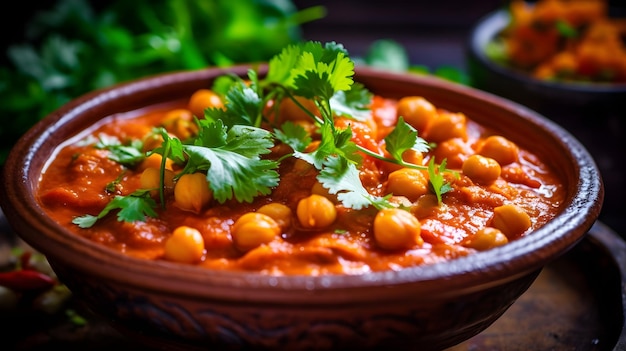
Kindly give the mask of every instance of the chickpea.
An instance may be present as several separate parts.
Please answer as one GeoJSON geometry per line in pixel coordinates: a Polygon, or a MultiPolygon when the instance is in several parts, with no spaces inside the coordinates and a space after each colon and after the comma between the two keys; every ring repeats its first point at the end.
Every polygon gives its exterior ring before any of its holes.
{"type": "Polygon", "coordinates": [[[437,145],[433,151],[436,163],[441,163],[445,158],[447,161],[447,168],[452,169],[460,169],[465,159],[476,152],[471,147],[471,146],[460,138],[453,138],[437,144],[437,145]]]}
{"type": "Polygon", "coordinates": [[[508,237],[510,237],[521,234],[531,227],[531,217],[521,208],[519,206],[511,204],[507,204],[495,208],[493,217],[491,221],[491,226],[498,229],[508,237]]]}
{"type": "MultiPolygon", "coordinates": [[[[139,164],[139,169],[156,168],[160,168],[161,166],[162,159],[162,155],[154,153],[144,159],[140,165],[139,164]]],[[[171,170],[173,169],[173,161],[170,159],[166,159],[165,166],[166,169],[171,170]]]]}
{"type": "Polygon", "coordinates": [[[383,209],[378,212],[374,220],[373,226],[374,236],[378,246],[386,250],[396,250],[409,249],[417,245],[423,244],[423,240],[421,237],[421,225],[418,219],[408,212],[401,209],[391,208],[393,209],[383,209]]]}
{"type": "MultiPolygon", "coordinates": [[[[402,154],[402,160],[405,162],[417,165],[422,165],[424,158],[423,153],[414,149],[406,149],[402,154]]],[[[404,166],[389,162],[383,162],[382,165],[384,171],[388,173],[401,169],[404,166]]],[[[386,156],[390,156],[387,152],[386,156]]]]}
{"type": "Polygon", "coordinates": [[[472,239],[466,242],[465,246],[481,251],[493,248],[494,247],[501,246],[509,242],[507,236],[503,234],[500,230],[492,227],[484,227],[476,232],[472,238],[472,239]]]}
{"type": "Polygon", "coordinates": [[[299,201],[297,206],[296,213],[300,224],[306,228],[323,228],[328,226],[334,222],[337,216],[337,212],[335,206],[332,201],[325,197],[317,194],[313,194],[299,201]]]}
{"type": "MultiPolygon", "coordinates": [[[[159,189],[160,185],[160,168],[146,168],[142,173],[140,177],[140,182],[141,188],[146,189],[159,189]]],[[[169,190],[174,188],[174,172],[166,169],[164,173],[164,185],[165,189],[169,190]]],[[[158,190],[151,191],[151,195],[155,196],[158,194],[158,190]]]]}
{"type": "Polygon", "coordinates": [[[509,140],[501,136],[494,135],[487,137],[478,149],[478,153],[486,157],[489,157],[497,161],[500,165],[505,166],[518,160],[518,152],[519,150],[517,145],[509,140]]]}
{"type": "Polygon", "coordinates": [[[466,120],[466,116],[462,113],[440,112],[438,117],[432,121],[430,127],[425,133],[424,137],[431,142],[438,143],[454,138],[460,138],[464,140],[467,140],[466,120]]]}
{"type": "MultiPolygon", "coordinates": [[[[293,100],[289,98],[285,98],[280,102],[279,111],[279,122],[292,121],[312,121],[312,117],[302,110],[293,100]]],[[[317,115],[320,115],[317,107],[313,101],[302,97],[296,96],[295,99],[303,106],[308,110],[312,112],[317,115]]]]}
{"type": "Polygon", "coordinates": [[[338,203],[337,195],[335,194],[330,194],[329,189],[325,188],[320,182],[315,182],[312,187],[311,189],[311,193],[314,194],[320,195],[330,200],[334,203],[338,203]]]}
{"type": "Polygon", "coordinates": [[[481,184],[490,184],[497,180],[501,173],[501,168],[499,163],[495,160],[491,158],[476,154],[469,157],[463,162],[462,169],[463,174],[467,176],[476,183],[481,184]]]}
{"type": "Polygon", "coordinates": [[[184,210],[199,213],[202,209],[212,198],[212,194],[205,174],[201,173],[195,173],[191,174],[183,174],[178,180],[174,188],[174,192],[175,204],[180,208],[184,210]]]}
{"type": "Polygon", "coordinates": [[[426,131],[431,123],[437,116],[437,110],[435,106],[422,96],[408,96],[400,99],[397,106],[397,117],[403,117],[405,122],[414,127],[420,135],[426,131]]]}
{"type": "Polygon", "coordinates": [[[418,151],[414,149],[407,149],[402,153],[402,157],[403,161],[417,165],[421,165],[423,162],[424,157],[422,152],[418,151]]]}
{"type": "Polygon", "coordinates": [[[416,218],[420,219],[437,214],[441,209],[441,208],[436,195],[432,194],[426,194],[419,197],[414,203],[411,208],[411,212],[416,218]]]}
{"type": "Polygon", "coordinates": [[[267,215],[276,221],[283,231],[291,226],[292,218],[292,213],[291,209],[287,206],[283,204],[277,203],[270,203],[260,207],[256,212],[267,215]]]}
{"type": "Polygon", "coordinates": [[[163,121],[163,125],[167,132],[172,134],[182,140],[188,139],[197,134],[198,130],[198,127],[195,123],[191,111],[184,109],[175,109],[166,113],[165,117],[163,121]]]}
{"type": "Polygon", "coordinates": [[[301,159],[296,159],[293,164],[292,171],[301,174],[305,174],[311,171],[315,170],[315,169],[314,165],[313,165],[308,162],[301,159]]]}
{"type": "Polygon", "coordinates": [[[143,138],[142,143],[143,141],[143,146],[142,150],[145,152],[150,151],[162,145],[163,141],[163,137],[158,133],[149,133],[143,138]]]}
{"type": "Polygon", "coordinates": [[[165,247],[164,254],[166,259],[172,261],[184,263],[196,263],[202,260],[205,250],[203,237],[197,229],[185,226],[180,226],[175,229],[170,237],[165,242],[165,247]]]}
{"type": "Polygon", "coordinates": [[[409,168],[402,168],[389,174],[387,182],[387,192],[394,195],[407,197],[410,201],[414,201],[422,195],[426,194],[428,191],[428,180],[421,170],[409,168]]]}
{"type": "Polygon", "coordinates": [[[254,212],[249,212],[238,218],[230,231],[236,246],[243,251],[248,251],[262,245],[270,242],[280,235],[281,231],[281,227],[273,218],[266,214],[254,212]]]}
{"type": "Polygon", "coordinates": [[[410,208],[413,204],[407,197],[403,196],[389,196],[389,201],[391,205],[397,208],[410,208]]]}
{"type": "Polygon", "coordinates": [[[200,118],[204,118],[204,110],[208,108],[224,108],[224,104],[218,94],[213,91],[209,89],[199,89],[192,94],[189,100],[188,104],[188,108],[194,116],[200,118]]]}

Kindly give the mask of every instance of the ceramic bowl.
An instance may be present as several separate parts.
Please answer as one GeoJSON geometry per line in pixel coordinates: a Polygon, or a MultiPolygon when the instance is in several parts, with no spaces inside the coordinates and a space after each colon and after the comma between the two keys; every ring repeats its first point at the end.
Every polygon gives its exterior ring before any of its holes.
{"type": "Polygon", "coordinates": [[[504,8],[486,15],[475,24],[470,33],[466,49],[468,73],[474,87],[511,99],[554,119],[567,118],[573,114],[577,116],[584,114],[604,114],[615,111],[622,111],[626,105],[626,84],[622,83],[610,84],[590,84],[547,81],[534,78],[522,71],[515,70],[493,61],[486,53],[486,48],[510,22],[509,12],[504,8]]]}
{"type": "MultiPolygon", "coordinates": [[[[596,165],[584,147],[566,131],[542,116],[520,105],[484,92],[431,77],[387,72],[358,67],[355,77],[373,92],[391,98],[409,95],[422,95],[441,107],[465,113],[479,123],[489,126],[551,162],[566,186],[567,194],[560,213],[540,229],[506,245],[449,262],[400,270],[348,276],[274,276],[252,273],[217,271],[167,262],[134,259],[70,233],[45,215],[33,195],[43,167],[55,148],[71,136],[106,116],[188,96],[197,89],[209,86],[215,77],[224,73],[224,68],[165,74],[136,81],[88,94],[69,103],[40,122],[23,136],[10,154],[4,168],[0,204],[16,233],[45,255],[60,278],[81,301],[128,335],[161,349],[262,349],[266,350],[395,349],[439,350],[459,343],[479,333],[500,317],[533,282],[544,266],[576,245],[596,220],[602,203],[603,187],[596,165]]],[[[226,71],[243,75],[249,67],[233,67],[226,71]]]]}

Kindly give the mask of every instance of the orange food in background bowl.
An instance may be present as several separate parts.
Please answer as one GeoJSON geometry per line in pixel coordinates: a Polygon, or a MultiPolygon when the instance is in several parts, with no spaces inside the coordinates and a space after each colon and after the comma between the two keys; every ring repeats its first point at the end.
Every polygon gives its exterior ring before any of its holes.
{"type": "Polygon", "coordinates": [[[559,0],[542,0],[532,4],[519,0],[515,0],[509,4],[510,22],[501,32],[495,45],[502,45],[503,48],[491,50],[493,59],[515,68],[522,69],[538,79],[573,82],[626,83],[626,46],[623,41],[626,34],[626,19],[609,18],[607,3],[603,1],[575,0],[571,1],[559,0]]]}

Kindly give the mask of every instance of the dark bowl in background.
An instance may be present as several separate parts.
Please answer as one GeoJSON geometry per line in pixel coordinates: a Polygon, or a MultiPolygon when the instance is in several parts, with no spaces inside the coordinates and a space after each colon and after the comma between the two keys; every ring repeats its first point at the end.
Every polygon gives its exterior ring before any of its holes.
{"type": "Polygon", "coordinates": [[[626,83],[613,84],[603,83],[581,83],[559,82],[536,79],[524,72],[507,67],[494,61],[487,56],[485,48],[510,22],[510,16],[506,8],[491,13],[481,19],[472,29],[467,50],[468,58],[468,70],[474,86],[500,95],[518,102],[541,113],[547,113],[548,117],[555,116],[565,116],[570,113],[579,114],[605,113],[609,111],[623,112],[626,105],[626,83]]]}
{"type": "Polygon", "coordinates": [[[485,48],[509,22],[510,18],[507,9],[501,9],[488,14],[478,21],[471,29],[465,49],[468,75],[474,87],[512,100],[532,109],[551,119],[572,133],[590,152],[598,164],[607,190],[604,204],[599,219],[626,238],[626,223],[623,219],[624,199],[626,195],[626,164],[623,160],[623,153],[626,148],[626,84],[594,84],[551,82],[536,79],[523,72],[506,67],[493,61],[487,56],[485,48]]]}

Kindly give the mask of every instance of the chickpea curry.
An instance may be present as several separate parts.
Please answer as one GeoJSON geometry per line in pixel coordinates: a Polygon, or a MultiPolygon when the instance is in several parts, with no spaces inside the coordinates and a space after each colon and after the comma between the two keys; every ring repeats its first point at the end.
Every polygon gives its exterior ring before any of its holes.
{"type": "Polygon", "coordinates": [[[421,95],[392,99],[370,93],[365,86],[353,81],[354,65],[341,44],[311,42],[289,46],[269,62],[266,76],[262,78],[251,68],[246,79],[227,75],[217,78],[212,86],[197,91],[185,99],[109,117],[60,146],[40,178],[38,200],[51,217],[74,233],[133,257],[177,262],[215,269],[249,271],[278,275],[359,274],[442,262],[500,246],[524,236],[556,216],[565,193],[558,178],[542,160],[510,140],[472,121],[464,112],[443,110],[421,95]]]}

